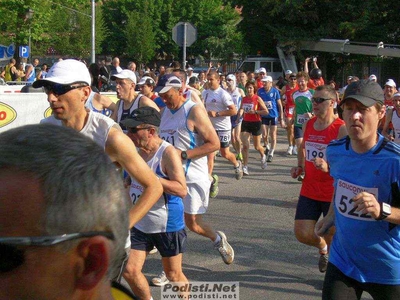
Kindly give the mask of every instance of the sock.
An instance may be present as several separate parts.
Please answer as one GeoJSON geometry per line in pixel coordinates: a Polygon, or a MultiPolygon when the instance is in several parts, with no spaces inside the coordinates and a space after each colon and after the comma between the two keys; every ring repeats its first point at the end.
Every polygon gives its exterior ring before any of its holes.
{"type": "Polygon", "coordinates": [[[328,248],[326,244],[325,247],[319,250],[320,254],[327,254],[328,252],[328,248]]]}
{"type": "Polygon", "coordinates": [[[219,246],[221,239],[221,238],[217,233],[217,237],[213,243],[214,243],[214,246],[219,246]]]}
{"type": "Polygon", "coordinates": [[[274,149],[270,149],[269,154],[270,155],[272,155],[273,157],[274,153],[274,149]]]}

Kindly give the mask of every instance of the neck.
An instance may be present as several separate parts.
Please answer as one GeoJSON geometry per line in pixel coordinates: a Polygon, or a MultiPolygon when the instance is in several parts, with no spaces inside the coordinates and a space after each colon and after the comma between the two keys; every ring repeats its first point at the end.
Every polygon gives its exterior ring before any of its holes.
{"type": "Polygon", "coordinates": [[[316,123],[315,121],[316,126],[320,127],[321,128],[325,128],[327,127],[334,122],[336,118],[333,112],[333,110],[329,110],[328,112],[321,116],[317,116],[316,123]]]}
{"type": "Polygon", "coordinates": [[[360,140],[350,139],[351,146],[354,152],[361,154],[369,151],[377,144],[378,140],[378,134],[376,133],[374,133],[375,137],[370,139],[360,140]]]}
{"type": "Polygon", "coordinates": [[[72,128],[73,129],[79,132],[80,131],[83,129],[87,122],[89,116],[89,112],[85,111],[87,110],[85,109],[80,113],[76,115],[72,118],[67,120],[62,120],[62,124],[66,127],[72,128]]]}

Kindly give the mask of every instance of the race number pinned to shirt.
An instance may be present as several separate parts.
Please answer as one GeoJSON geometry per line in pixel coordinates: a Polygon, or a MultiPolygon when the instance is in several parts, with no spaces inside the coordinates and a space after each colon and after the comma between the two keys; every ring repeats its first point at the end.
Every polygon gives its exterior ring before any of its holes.
{"type": "Polygon", "coordinates": [[[339,213],[346,217],[359,220],[366,221],[376,221],[368,214],[362,214],[361,212],[357,212],[353,202],[353,197],[362,192],[366,192],[370,193],[374,195],[378,195],[378,188],[368,188],[353,184],[343,180],[338,180],[335,196],[334,203],[335,201],[335,206],[339,213]]]}
{"type": "Polygon", "coordinates": [[[243,103],[242,108],[243,108],[245,113],[249,112],[249,111],[253,110],[253,104],[251,103],[247,104],[249,103],[243,103]]]}
{"type": "Polygon", "coordinates": [[[301,114],[297,115],[297,122],[298,124],[303,125],[306,121],[310,119],[308,114],[307,113],[305,114],[301,114]]]}
{"type": "Polygon", "coordinates": [[[305,152],[306,160],[309,161],[316,158],[321,158],[325,160],[326,152],[327,145],[313,142],[306,141],[305,144],[305,152]]]}

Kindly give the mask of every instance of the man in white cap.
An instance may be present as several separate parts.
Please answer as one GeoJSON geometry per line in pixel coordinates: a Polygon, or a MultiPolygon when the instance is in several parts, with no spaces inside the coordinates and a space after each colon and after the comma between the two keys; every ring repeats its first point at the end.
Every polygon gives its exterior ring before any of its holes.
{"type": "Polygon", "coordinates": [[[369,80],[372,81],[377,82],[377,78],[376,75],[372,74],[369,76],[369,80]]]}
{"type": "Polygon", "coordinates": [[[234,253],[233,249],[229,244],[224,233],[220,231],[215,231],[209,224],[204,221],[202,217],[207,211],[209,199],[210,182],[207,165],[207,155],[214,152],[219,149],[220,143],[218,137],[206,112],[203,107],[187,98],[183,95],[181,79],[173,75],[169,75],[164,87],[159,92],[167,107],[162,112],[160,128],[160,137],[175,146],[179,152],[186,176],[186,180],[188,189],[188,195],[183,199],[185,214],[185,223],[190,230],[211,240],[226,264],[231,264],[234,259],[234,253]]]}
{"type": "MultiPolygon", "coordinates": [[[[392,79],[388,79],[384,87],[384,103],[386,107],[387,108],[392,109],[394,104],[393,103],[393,97],[396,92],[397,92],[396,85],[395,81],[392,79]]],[[[378,131],[381,133],[383,129],[384,123],[385,125],[386,116],[384,116],[382,120],[379,124],[378,131]]],[[[389,134],[392,129],[393,131],[393,125],[391,124],[390,123],[388,128],[389,132],[388,132],[389,134]]]]}
{"type": "Polygon", "coordinates": [[[264,88],[258,90],[257,93],[260,98],[262,98],[270,114],[262,117],[262,127],[264,144],[266,145],[265,155],[262,157],[261,165],[263,169],[266,167],[266,162],[272,162],[273,157],[277,142],[277,124],[280,123],[282,127],[284,127],[283,110],[280,93],[277,89],[272,86],[272,81],[273,81],[271,76],[267,76],[261,80],[264,84],[264,88]],[[271,148],[268,147],[268,136],[270,138],[271,148]]]}
{"type": "Polygon", "coordinates": [[[47,95],[47,99],[53,112],[51,116],[41,121],[41,123],[47,123],[69,127],[85,135],[92,139],[101,146],[108,155],[112,161],[116,162],[134,178],[139,181],[144,188],[142,195],[130,212],[130,222],[131,226],[137,223],[149,210],[158,199],[162,193],[162,186],[157,178],[137,152],[134,144],[121,130],[119,126],[109,118],[101,114],[86,110],[85,103],[91,92],[91,78],[87,67],[81,62],[71,59],[67,59],[57,63],[50,69],[46,78],[34,82],[34,88],[43,87],[47,95]]]}
{"type": "Polygon", "coordinates": [[[190,83],[189,82],[189,80],[193,75],[193,69],[192,67],[188,67],[186,70],[187,75],[187,79],[186,84],[190,83]]]}
{"type": "Polygon", "coordinates": [[[395,93],[393,97],[393,108],[388,108],[385,115],[386,119],[383,127],[382,134],[383,135],[390,140],[394,141],[395,143],[400,144],[400,93],[395,93]],[[392,130],[390,133],[389,130],[390,123],[392,126],[392,130]]]}
{"type": "Polygon", "coordinates": [[[127,118],[132,112],[134,110],[140,107],[149,106],[159,110],[157,106],[154,101],[147,97],[142,94],[137,94],[135,90],[137,79],[135,74],[132,70],[124,69],[119,73],[111,76],[111,80],[116,81],[116,86],[117,96],[119,100],[116,104],[116,109],[113,113],[111,118],[118,123],[126,134],[126,128],[121,123],[121,121],[127,118]]]}
{"type": "Polygon", "coordinates": [[[262,67],[258,70],[257,74],[258,73],[256,82],[257,84],[258,89],[263,88],[264,84],[262,80],[264,78],[267,76],[267,72],[265,68],[263,67],[262,67]]]}
{"type": "Polygon", "coordinates": [[[288,69],[288,70],[285,71],[285,78],[286,84],[290,82],[289,76],[290,78],[290,76],[293,72],[292,71],[288,69]]]}

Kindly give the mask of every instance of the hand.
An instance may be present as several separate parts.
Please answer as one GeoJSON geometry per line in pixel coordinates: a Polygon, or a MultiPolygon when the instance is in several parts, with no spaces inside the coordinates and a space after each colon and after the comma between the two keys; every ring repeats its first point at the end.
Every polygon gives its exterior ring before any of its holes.
{"type": "Polygon", "coordinates": [[[209,111],[207,112],[209,117],[213,117],[211,118],[217,117],[217,112],[215,111],[209,111]]]}
{"type": "Polygon", "coordinates": [[[379,217],[380,213],[380,205],[379,203],[373,194],[366,192],[362,192],[358,194],[352,199],[353,201],[354,207],[356,207],[356,211],[365,214],[370,213],[371,217],[375,219],[379,217]]]}
{"type": "Polygon", "coordinates": [[[307,57],[305,60],[306,64],[307,63],[312,59],[309,57],[307,57]]]}
{"type": "Polygon", "coordinates": [[[326,235],[331,227],[334,225],[334,214],[327,214],[326,216],[317,222],[314,228],[314,231],[317,236],[321,236],[322,237],[326,235]]]}
{"type": "Polygon", "coordinates": [[[303,168],[301,167],[292,167],[291,172],[291,177],[295,179],[296,178],[302,174],[303,170],[303,168]]]}
{"type": "Polygon", "coordinates": [[[284,119],[280,119],[280,124],[282,128],[285,128],[286,126],[284,119]]]}
{"type": "Polygon", "coordinates": [[[327,173],[329,171],[329,167],[327,163],[324,159],[320,158],[313,158],[315,159],[311,159],[316,169],[320,170],[327,173]]]}

